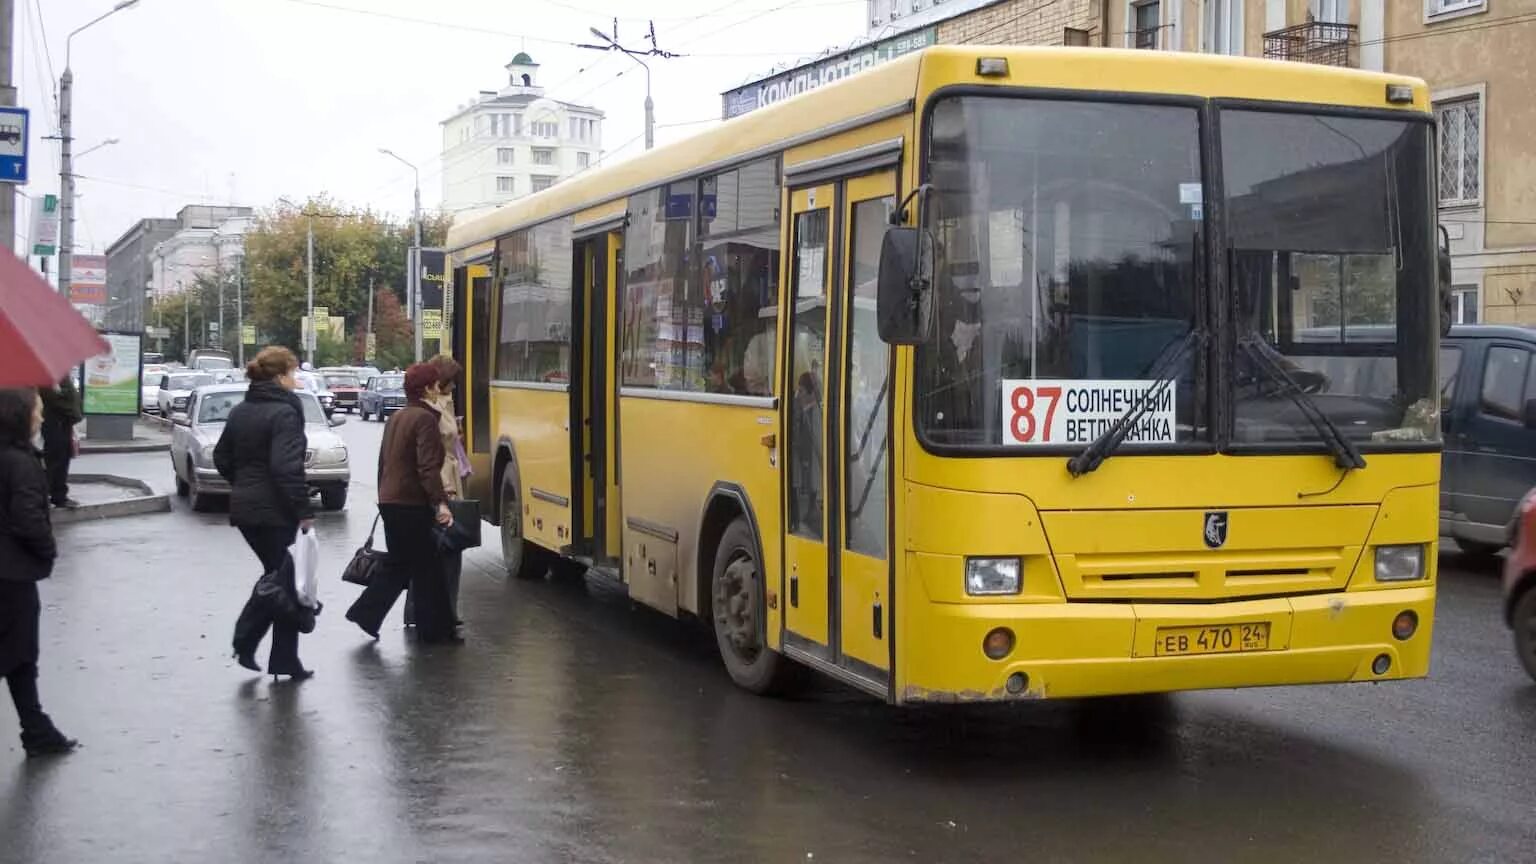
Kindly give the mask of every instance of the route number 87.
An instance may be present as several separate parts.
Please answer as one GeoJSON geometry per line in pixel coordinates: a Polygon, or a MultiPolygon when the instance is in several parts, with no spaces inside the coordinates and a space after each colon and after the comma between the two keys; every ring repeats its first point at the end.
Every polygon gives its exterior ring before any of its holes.
{"type": "Polygon", "coordinates": [[[1019,387],[1014,390],[1010,400],[1011,408],[1009,423],[1013,440],[1022,443],[1036,443],[1037,432],[1041,443],[1049,443],[1055,411],[1062,394],[1061,386],[1041,386],[1037,388],[1019,387]],[[1045,403],[1043,407],[1043,433],[1040,424],[1042,408],[1040,403],[1045,403]]]}

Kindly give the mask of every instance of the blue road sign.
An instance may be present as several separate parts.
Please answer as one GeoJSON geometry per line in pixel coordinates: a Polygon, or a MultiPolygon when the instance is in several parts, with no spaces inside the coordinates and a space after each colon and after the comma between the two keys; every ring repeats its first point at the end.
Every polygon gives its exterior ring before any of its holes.
{"type": "Polygon", "coordinates": [[[0,106],[0,182],[18,184],[25,184],[28,180],[29,124],[29,110],[25,108],[0,106]]]}

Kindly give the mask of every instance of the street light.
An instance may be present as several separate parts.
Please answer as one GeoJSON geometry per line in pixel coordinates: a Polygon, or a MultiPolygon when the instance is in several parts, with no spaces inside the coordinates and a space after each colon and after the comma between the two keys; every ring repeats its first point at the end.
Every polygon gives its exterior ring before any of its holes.
{"type": "Polygon", "coordinates": [[[380,147],[379,153],[393,158],[412,169],[415,179],[413,214],[414,238],[412,248],[408,258],[408,289],[410,300],[410,310],[414,332],[414,355],[417,362],[422,360],[421,304],[420,280],[422,233],[421,226],[419,172],[417,166],[388,148],[380,147]]]}
{"type": "Polygon", "coordinates": [[[59,291],[67,297],[70,291],[74,229],[74,179],[72,161],[72,100],[73,78],[71,63],[73,38],[96,24],[117,13],[136,6],[140,0],[121,0],[108,11],[74,30],[67,36],[65,66],[58,87],[59,123],[59,135],[61,147],[60,174],[61,187],[60,202],[59,291]]]}
{"type": "MultiPolygon", "coordinates": [[[[77,160],[82,158],[90,153],[108,146],[120,143],[120,138],[112,137],[105,140],[77,154],[72,157],[77,160]]],[[[75,198],[84,197],[81,194],[77,193],[75,198]]]]}
{"type": "Polygon", "coordinates": [[[647,150],[652,149],[654,144],[654,106],[651,93],[651,71],[646,63],[638,58],[634,53],[624,48],[611,37],[594,27],[590,27],[588,31],[608,45],[608,50],[615,50],[624,54],[642,66],[646,73],[646,96],[644,105],[645,115],[645,146],[647,150]]]}

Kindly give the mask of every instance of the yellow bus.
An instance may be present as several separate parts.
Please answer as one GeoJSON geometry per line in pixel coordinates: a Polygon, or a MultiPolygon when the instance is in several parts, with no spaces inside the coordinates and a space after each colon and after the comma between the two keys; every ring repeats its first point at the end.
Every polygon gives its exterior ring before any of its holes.
{"type": "Polygon", "coordinates": [[[1426,675],[1434,610],[1439,459],[1434,141],[1427,89],[1419,80],[1312,65],[1169,52],[936,46],[514,202],[451,230],[455,345],[467,368],[464,406],[476,491],[501,531],[507,571],[516,577],[590,568],[664,614],[710,621],[731,679],[753,692],[773,692],[806,666],[896,704],[1091,696],[1205,688],[1400,679],[1426,675]]]}

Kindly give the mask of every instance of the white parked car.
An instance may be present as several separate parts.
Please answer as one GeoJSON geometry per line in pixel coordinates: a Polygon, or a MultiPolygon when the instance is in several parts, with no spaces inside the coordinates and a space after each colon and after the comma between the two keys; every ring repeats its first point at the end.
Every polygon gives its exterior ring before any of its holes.
{"type": "Polygon", "coordinates": [[[188,371],[171,371],[162,376],[157,394],[157,405],[162,416],[169,418],[176,414],[184,413],[193,391],[199,387],[213,384],[214,380],[209,373],[188,371]]]}
{"type": "MultiPolygon", "coordinates": [[[[224,384],[199,387],[192,395],[188,412],[175,420],[170,451],[178,496],[189,497],[192,510],[207,510],[213,498],[227,498],[230,493],[229,483],[218,473],[212,456],[231,412],[246,396],[247,384],[224,384]]],[[[313,394],[301,390],[297,395],[304,407],[306,440],[306,476],[311,495],[318,494],[325,510],[340,510],[345,507],[350,479],[349,449],[332,428],[345,424],[346,417],[327,418],[313,394]]]]}
{"type": "Polygon", "coordinates": [[[163,364],[144,364],[141,373],[141,410],[146,413],[159,414],[160,410],[158,399],[161,378],[171,370],[163,364]]]}

